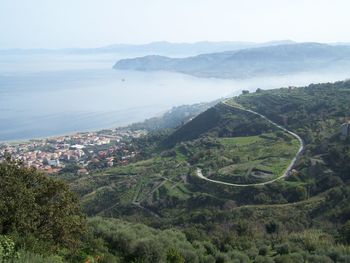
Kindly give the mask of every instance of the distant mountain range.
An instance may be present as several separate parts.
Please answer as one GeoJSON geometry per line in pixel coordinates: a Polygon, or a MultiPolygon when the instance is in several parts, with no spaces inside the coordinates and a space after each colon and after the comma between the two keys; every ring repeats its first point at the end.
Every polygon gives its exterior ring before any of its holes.
{"type": "Polygon", "coordinates": [[[296,42],[288,40],[284,40],[280,41],[274,41],[263,43],[246,42],[240,41],[232,42],[228,41],[220,42],[206,42],[184,43],[172,43],[164,41],[138,45],[134,44],[117,44],[96,48],[77,48],[55,49],[0,49],[0,54],[49,54],[53,53],[84,54],[98,54],[111,53],[135,55],[146,54],[160,55],[177,56],[175,57],[184,56],[191,56],[206,53],[222,52],[227,51],[238,50],[247,48],[269,46],[284,44],[291,44],[296,42]]]}
{"type": "Polygon", "coordinates": [[[120,60],[114,65],[114,69],[127,70],[152,71],[160,70],[178,72],[203,77],[234,78],[244,78],[260,76],[269,76],[291,74],[303,72],[311,72],[316,73],[329,72],[350,72],[350,45],[331,45],[316,43],[285,43],[275,45],[252,47],[235,50],[205,54],[183,58],[173,58],[164,56],[154,55],[120,60]]]}
{"type": "Polygon", "coordinates": [[[283,44],[291,44],[296,43],[290,40],[283,40],[281,41],[274,41],[262,43],[247,42],[239,41],[232,42],[228,41],[218,42],[209,42],[207,41],[191,43],[172,43],[164,41],[158,42],[153,42],[148,44],[140,45],[130,45],[120,44],[112,45],[100,48],[95,51],[104,52],[131,53],[138,53],[143,52],[156,55],[167,54],[173,54],[174,56],[195,55],[199,55],[199,54],[229,51],[255,47],[271,46],[283,44]]]}

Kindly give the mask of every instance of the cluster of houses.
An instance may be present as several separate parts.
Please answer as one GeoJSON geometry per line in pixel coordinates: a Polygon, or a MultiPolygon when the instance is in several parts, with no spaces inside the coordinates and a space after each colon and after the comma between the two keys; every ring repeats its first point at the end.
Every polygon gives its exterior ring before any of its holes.
{"type": "Polygon", "coordinates": [[[77,174],[88,174],[87,166],[91,163],[95,164],[103,161],[109,168],[115,164],[115,156],[117,152],[121,157],[121,163],[127,163],[129,159],[135,157],[137,154],[128,148],[132,148],[129,142],[131,138],[138,138],[146,134],[144,131],[112,130],[108,134],[104,134],[93,132],[76,134],[47,139],[38,140],[34,140],[27,142],[15,144],[0,144],[0,162],[4,160],[7,154],[14,159],[22,162],[25,166],[32,167],[50,173],[55,173],[61,171],[68,164],[76,164],[81,168],[77,174]]]}

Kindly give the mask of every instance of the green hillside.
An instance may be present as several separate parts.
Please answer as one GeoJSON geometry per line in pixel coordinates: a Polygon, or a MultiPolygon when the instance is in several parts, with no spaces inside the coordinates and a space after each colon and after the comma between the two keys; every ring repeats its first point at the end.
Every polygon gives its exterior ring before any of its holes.
{"type": "MultiPolygon", "coordinates": [[[[14,227],[0,233],[16,243],[23,258],[30,258],[29,262],[51,262],[82,262],[90,256],[89,262],[273,262],[350,262],[350,186],[349,182],[350,166],[350,138],[340,136],[340,127],[350,117],[350,82],[339,82],[332,84],[320,84],[299,88],[286,88],[256,92],[239,96],[218,104],[202,113],[176,130],[159,130],[135,141],[135,149],[140,151],[140,156],[128,164],[95,171],[88,175],[70,178],[70,187],[79,197],[83,211],[88,217],[86,234],[80,233],[82,238],[79,242],[73,232],[68,232],[74,237],[75,251],[69,248],[55,236],[45,236],[39,226],[30,233],[24,233],[14,227]],[[280,125],[303,138],[305,147],[287,177],[283,177],[287,168],[295,157],[300,147],[299,139],[276,125],[280,125]],[[49,241],[47,253],[37,247],[27,247],[29,240],[49,241]],[[59,255],[61,261],[53,261],[52,255],[59,255]],[[205,180],[198,175],[198,168],[205,178],[216,182],[205,180]],[[225,185],[217,182],[237,184],[242,186],[225,185]],[[248,110],[254,111],[267,117],[262,117],[248,110]],[[30,238],[19,238],[18,233],[30,238]]],[[[62,232],[62,226],[71,229],[66,217],[60,215],[56,220],[58,228],[62,232]]],[[[11,164],[3,164],[2,174],[12,171],[11,164]]],[[[10,183],[2,175],[0,184],[6,189],[10,183]]],[[[51,200],[46,194],[35,197],[37,201],[51,200]]],[[[5,209],[11,208],[5,201],[0,204],[5,209]]],[[[27,185],[25,189],[37,189],[35,185],[27,185]]],[[[36,172],[32,170],[23,170],[25,175],[36,172]]],[[[33,219],[26,213],[29,225],[33,219]]],[[[22,208],[31,202],[22,202],[22,208]]],[[[78,218],[82,220],[81,215],[74,210],[78,218]]],[[[15,198],[28,198],[24,194],[15,198]]],[[[55,200],[55,195],[48,195],[55,200]]],[[[51,210],[59,209],[58,205],[51,210]]]]}
{"type": "Polygon", "coordinates": [[[228,228],[239,236],[240,224],[244,224],[244,229],[249,232],[249,240],[253,237],[258,240],[264,236],[264,225],[273,220],[282,227],[284,232],[291,232],[320,242],[317,235],[330,235],[329,238],[338,240],[342,234],[335,231],[348,221],[347,188],[349,165],[349,140],[341,140],[339,133],[340,126],[349,115],[350,87],[349,81],[340,83],[313,85],[303,88],[287,88],[242,95],[225,104],[220,103],[201,114],[160,141],[156,150],[143,160],[123,167],[113,168],[76,181],[72,185],[76,191],[99,182],[99,186],[86,191],[82,197],[83,207],[88,214],[122,218],[126,220],[142,222],[155,227],[164,227],[175,226],[185,231],[192,231],[196,227],[195,236],[220,235],[220,241],[225,222],[230,222],[228,228]],[[240,184],[252,184],[267,181],[277,177],[282,173],[296,153],[299,143],[295,138],[275,127],[261,117],[229,106],[230,103],[261,113],[273,121],[299,134],[306,143],[305,150],[296,165],[294,173],[287,178],[265,186],[236,187],[221,185],[205,181],[196,176],[196,168],[201,168],[205,176],[215,180],[240,184]]]}
{"type": "MultiPolygon", "coordinates": [[[[192,202],[202,195],[217,202],[218,197],[227,200],[234,198],[243,203],[254,203],[254,199],[244,200],[239,197],[243,190],[239,189],[210,184],[197,178],[195,172],[196,168],[202,168],[204,172],[210,174],[210,178],[234,183],[249,184],[259,183],[273,179],[281,175],[295,155],[299,146],[296,139],[280,130],[258,116],[228,106],[221,103],[206,111],[171,134],[161,142],[157,153],[150,158],[123,166],[105,170],[77,180],[72,183],[73,190],[80,193],[85,211],[90,215],[124,216],[122,215],[138,213],[137,207],[143,209],[142,213],[164,216],[164,213],[177,213],[178,209],[189,209],[192,202]],[[223,188],[220,192],[217,188],[223,188]]],[[[291,184],[290,191],[294,191],[291,184]]]]}
{"type": "Polygon", "coordinates": [[[274,129],[272,125],[260,118],[251,114],[247,114],[246,112],[238,110],[221,103],[209,109],[192,120],[192,121],[181,127],[164,140],[164,144],[168,146],[173,146],[177,143],[185,141],[189,141],[200,137],[206,135],[213,137],[234,137],[243,136],[258,135],[271,130],[274,129]]]}

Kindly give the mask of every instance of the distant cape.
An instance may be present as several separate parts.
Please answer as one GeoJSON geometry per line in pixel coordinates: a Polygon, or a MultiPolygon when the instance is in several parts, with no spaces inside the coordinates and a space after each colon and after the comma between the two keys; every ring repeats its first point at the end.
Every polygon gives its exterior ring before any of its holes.
{"type": "Polygon", "coordinates": [[[201,77],[234,78],[245,78],[263,76],[270,76],[291,74],[303,72],[327,73],[336,72],[350,72],[350,46],[346,45],[331,45],[315,43],[294,43],[288,44],[259,47],[205,54],[182,58],[173,58],[165,56],[153,55],[121,60],[114,65],[114,69],[123,70],[154,71],[169,71],[183,73],[201,77]]]}

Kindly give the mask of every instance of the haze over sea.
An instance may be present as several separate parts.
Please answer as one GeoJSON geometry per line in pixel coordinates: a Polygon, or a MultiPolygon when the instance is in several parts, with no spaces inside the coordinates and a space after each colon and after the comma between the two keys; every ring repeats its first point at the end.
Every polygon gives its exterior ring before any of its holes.
{"type": "Polygon", "coordinates": [[[20,140],[66,134],[81,131],[88,131],[121,126],[146,119],[160,114],[174,106],[211,101],[228,95],[237,94],[243,89],[255,90],[259,88],[265,89],[293,85],[306,85],[313,82],[333,81],[343,79],[348,76],[336,75],[316,75],[302,74],[291,76],[285,76],[240,80],[225,80],[198,78],[182,74],[165,72],[150,72],[116,71],[111,68],[118,59],[130,57],[126,54],[122,55],[110,54],[63,54],[0,54],[0,141],[20,140]]]}

